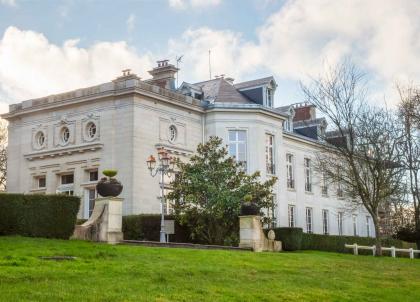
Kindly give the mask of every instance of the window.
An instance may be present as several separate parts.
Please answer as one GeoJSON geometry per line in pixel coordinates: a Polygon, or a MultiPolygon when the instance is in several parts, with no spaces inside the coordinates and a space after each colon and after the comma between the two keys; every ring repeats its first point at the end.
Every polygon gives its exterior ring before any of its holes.
{"type": "Polygon", "coordinates": [[[345,195],[344,194],[340,180],[337,185],[337,197],[341,198],[345,195]]]}
{"type": "Polygon", "coordinates": [[[62,143],[68,143],[70,138],[70,132],[68,127],[63,127],[61,131],[61,139],[62,143]]]}
{"type": "Polygon", "coordinates": [[[329,211],[324,209],[322,211],[323,227],[323,234],[328,235],[329,233],[329,211]]]}
{"type": "Polygon", "coordinates": [[[95,138],[97,132],[97,128],[95,123],[91,122],[89,122],[86,127],[86,130],[87,136],[90,140],[91,139],[95,138]]]}
{"type": "Polygon", "coordinates": [[[323,172],[322,175],[322,182],[321,191],[323,192],[321,192],[323,196],[328,196],[328,184],[326,172],[323,172]]]}
{"type": "Polygon", "coordinates": [[[37,182],[38,180],[38,188],[45,188],[46,186],[46,177],[44,176],[40,176],[42,177],[38,177],[37,182]]]}
{"type": "Polygon", "coordinates": [[[244,171],[248,170],[247,169],[247,163],[246,159],[247,145],[246,131],[244,130],[229,130],[228,136],[229,142],[228,147],[229,155],[235,158],[237,162],[241,164],[244,171]]]}
{"type": "Polygon", "coordinates": [[[312,192],[312,177],[311,164],[311,160],[307,158],[305,158],[304,161],[304,166],[305,184],[305,191],[308,192],[312,192]]]}
{"type": "Polygon", "coordinates": [[[353,230],[353,234],[354,236],[358,236],[357,220],[357,215],[355,214],[352,215],[353,230]]]}
{"type": "Polygon", "coordinates": [[[313,209],[309,207],[307,207],[306,210],[306,232],[309,233],[313,233],[313,221],[312,223],[313,217],[313,209]]]}
{"type": "Polygon", "coordinates": [[[293,155],[291,154],[286,154],[286,159],[287,183],[287,188],[289,189],[293,189],[295,188],[294,179],[294,174],[293,159],[293,155]]]}
{"type": "Polygon", "coordinates": [[[296,217],[295,206],[293,205],[289,205],[288,208],[288,215],[289,227],[295,227],[296,225],[296,217]]]}
{"type": "Polygon", "coordinates": [[[275,228],[276,226],[276,217],[275,213],[276,203],[276,196],[274,193],[272,196],[272,201],[271,206],[265,209],[266,217],[271,219],[271,224],[265,226],[271,228],[275,228]]]}
{"type": "Polygon", "coordinates": [[[275,173],[274,154],[274,136],[270,134],[266,134],[266,173],[269,174],[274,175],[275,173]]]}
{"type": "Polygon", "coordinates": [[[98,171],[96,170],[94,171],[90,171],[89,174],[89,181],[97,181],[98,179],[98,171]]]}
{"type": "Polygon", "coordinates": [[[370,229],[370,216],[366,216],[366,231],[367,237],[370,237],[371,236],[370,232],[371,234],[370,229]]]}
{"type": "Polygon", "coordinates": [[[45,142],[45,136],[44,132],[40,131],[39,130],[35,136],[35,142],[37,147],[40,148],[44,146],[45,142]]]}
{"type": "Polygon", "coordinates": [[[88,192],[89,211],[89,218],[92,215],[95,204],[95,199],[97,194],[95,189],[89,189],[88,192]]]}
{"type": "Polygon", "coordinates": [[[61,178],[61,183],[62,185],[67,184],[73,184],[74,182],[74,175],[72,174],[65,174],[67,175],[62,175],[61,178]]]}
{"type": "Polygon", "coordinates": [[[343,212],[338,212],[338,233],[339,235],[343,235],[343,212]]]}
{"type": "Polygon", "coordinates": [[[272,89],[268,88],[267,89],[267,106],[269,107],[273,107],[273,96],[272,89]]]}
{"type": "Polygon", "coordinates": [[[175,125],[171,125],[169,128],[169,141],[171,142],[175,142],[175,141],[177,137],[177,129],[175,125]]]}

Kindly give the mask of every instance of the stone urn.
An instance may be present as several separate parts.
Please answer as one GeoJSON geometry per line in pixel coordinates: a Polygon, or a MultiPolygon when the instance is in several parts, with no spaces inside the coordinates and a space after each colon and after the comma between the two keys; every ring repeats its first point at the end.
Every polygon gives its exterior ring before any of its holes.
{"type": "Polygon", "coordinates": [[[251,202],[246,202],[242,203],[240,211],[241,216],[259,215],[260,214],[260,210],[258,206],[255,203],[251,202]]]}
{"type": "Polygon", "coordinates": [[[103,197],[116,197],[121,193],[123,189],[123,185],[118,180],[114,178],[116,176],[117,172],[116,170],[105,170],[101,173],[108,177],[104,177],[97,183],[96,188],[99,195],[103,197]]]}

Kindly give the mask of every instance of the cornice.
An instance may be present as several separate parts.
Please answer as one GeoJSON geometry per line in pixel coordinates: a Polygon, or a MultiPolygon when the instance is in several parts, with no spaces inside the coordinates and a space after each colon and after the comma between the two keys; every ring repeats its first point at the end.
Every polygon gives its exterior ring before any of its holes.
{"type": "Polygon", "coordinates": [[[41,151],[24,154],[24,158],[25,158],[30,161],[37,159],[43,159],[51,157],[51,158],[61,156],[70,155],[74,153],[80,153],[96,151],[103,148],[103,144],[101,143],[90,143],[88,144],[76,145],[45,151],[41,151]]]}

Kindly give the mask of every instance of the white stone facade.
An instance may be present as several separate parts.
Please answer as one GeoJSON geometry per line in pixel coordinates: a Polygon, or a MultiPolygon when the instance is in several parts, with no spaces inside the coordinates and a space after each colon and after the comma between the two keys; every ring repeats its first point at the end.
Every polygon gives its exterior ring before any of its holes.
{"type": "Polygon", "coordinates": [[[312,208],[312,232],[321,233],[353,235],[354,231],[353,217],[355,217],[357,235],[366,236],[369,228],[369,236],[375,236],[371,218],[368,227],[366,221],[367,213],[362,209],[352,213],[345,211],[344,200],[337,197],[332,187],[327,197],[323,195],[318,177],[312,172],[312,192],[305,192],[304,158],[314,159],[317,143],[283,131],[283,122],[290,118],[262,104],[230,104],[228,99],[223,103],[209,105],[204,101],[149,84],[130,74],[109,83],[35,100],[31,100],[10,106],[10,112],[2,116],[9,121],[8,173],[7,192],[44,193],[68,192],[83,197],[78,218],[88,218],[92,209],[89,200],[95,198],[96,171],[100,172],[105,169],[118,169],[118,178],[124,186],[121,196],[124,200],[123,214],[160,213],[159,194],[159,179],[151,177],[146,165],[146,159],[151,154],[156,154],[157,147],[164,147],[174,156],[187,161],[198,144],[215,135],[221,137],[228,144],[230,131],[239,130],[241,138],[245,135],[245,143],[236,149],[240,154],[243,150],[248,172],[260,170],[263,178],[274,176],[279,177],[274,189],[276,205],[274,213],[278,226],[288,226],[293,219],[293,225],[307,230],[306,208],[312,208]],[[294,188],[287,188],[286,155],[293,154],[294,188]],[[266,151],[267,141],[270,141],[274,165],[267,167],[266,151]],[[338,215],[343,212],[341,233],[339,229],[338,215]],[[323,222],[323,218],[328,219],[328,229],[323,222]],[[328,214],[324,217],[323,210],[328,214]]]}

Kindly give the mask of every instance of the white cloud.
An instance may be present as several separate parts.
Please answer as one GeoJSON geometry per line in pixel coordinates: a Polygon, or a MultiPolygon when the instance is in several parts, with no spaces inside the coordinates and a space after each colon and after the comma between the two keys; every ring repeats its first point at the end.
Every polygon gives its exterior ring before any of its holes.
{"type": "Polygon", "coordinates": [[[11,6],[12,6],[16,7],[17,5],[16,0],[0,0],[0,4],[11,6]]]}
{"type": "Polygon", "coordinates": [[[228,31],[218,31],[207,28],[188,29],[179,40],[170,40],[170,48],[180,54],[185,54],[185,62],[193,63],[190,75],[196,78],[208,78],[208,64],[206,60],[206,52],[211,48],[215,72],[229,74],[240,78],[259,69],[274,74],[278,79],[299,80],[309,75],[316,75],[322,71],[326,64],[332,65],[348,57],[369,73],[380,95],[383,91],[389,97],[394,98],[393,87],[395,80],[410,80],[420,83],[420,19],[418,15],[420,8],[420,2],[415,0],[393,1],[373,0],[369,1],[357,0],[346,1],[324,0],[316,1],[297,0],[289,1],[277,12],[270,16],[264,24],[258,29],[256,42],[250,42],[242,39],[239,33],[228,31]]]}
{"type": "Polygon", "coordinates": [[[50,43],[44,35],[31,31],[26,31],[13,27],[8,27],[0,41],[0,98],[2,103],[10,103],[75,89],[109,81],[120,75],[122,69],[130,68],[140,76],[148,77],[147,72],[153,65],[150,54],[139,55],[135,50],[131,48],[124,42],[98,42],[87,48],[78,47],[78,39],[68,40],[61,46],[50,43]]]}
{"type": "Polygon", "coordinates": [[[176,9],[185,9],[189,7],[194,8],[202,8],[212,6],[216,6],[220,4],[222,0],[169,0],[169,4],[171,8],[172,7],[176,9]]]}
{"type": "Polygon", "coordinates": [[[133,31],[135,27],[136,17],[133,13],[131,13],[128,18],[126,22],[127,27],[127,31],[130,32],[132,32],[133,31]]]}

